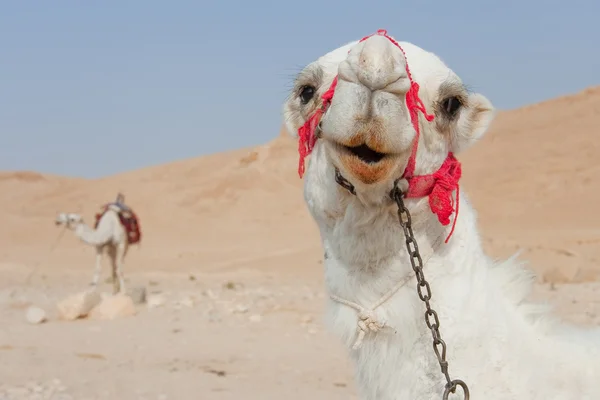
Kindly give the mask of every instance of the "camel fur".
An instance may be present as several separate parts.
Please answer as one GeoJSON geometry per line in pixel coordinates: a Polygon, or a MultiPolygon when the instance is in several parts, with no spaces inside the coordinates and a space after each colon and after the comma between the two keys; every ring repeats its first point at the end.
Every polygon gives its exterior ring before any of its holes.
{"type": "MultiPolygon", "coordinates": [[[[416,133],[410,121],[405,96],[410,84],[406,69],[408,65],[428,113],[434,113],[435,119],[429,122],[419,115],[420,134],[415,175],[431,174],[438,169],[449,152],[458,155],[484,135],[494,116],[494,107],[483,95],[468,91],[458,76],[436,55],[407,42],[399,42],[405,55],[386,38],[375,35],[362,42],[352,42],[326,54],[308,65],[297,76],[294,87],[282,109],[288,132],[296,132],[321,104],[320,98],[337,74],[338,82],[331,104],[322,118],[318,139],[308,160],[304,186],[304,196],[309,212],[318,226],[323,247],[326,286],[328,293],[360,305],[386,327],[376,332],[368,332],[361,346],[353,350],[359,318],[356,310],[330,298],[327,304],[327,324],[346,346],[355,366],[357,388],[361,400],[414,400],[441,399],[446,383],[433,350],[431,333],[424,321],[425,308],[416,292],[416,282],[397,215],[397,207],[388,195],[405,169],[416,133]],[[373,310],[368,309],[396,284],[407,281],[387,302],[373,310]],[[335,167],[355,187],[355,195],[338,184],[335,179],[335,167]],[[381,159],[368,159],[368,152],[384,155],[381,159]]],[[[406,199],[405,203],[411,214],[413,228],[424,263],[424,274],[431,287],[433,308],[439,315],[441,336],[446,343],[450,377],[467,382],[472,399],[501,400],[592,400],[600,397],[600,330],[569,325],[552,314],[548,306],[527,301],[534,275],[515,257],[497,263],[484,253],[477,223],[477,213],[461,189],[459,214],[453,236],[444,244],[451,226],[442,226],[430,209],[427,198],[406,199]]],[[[460,392],[450,398],[463,398],[460,392]]]]}

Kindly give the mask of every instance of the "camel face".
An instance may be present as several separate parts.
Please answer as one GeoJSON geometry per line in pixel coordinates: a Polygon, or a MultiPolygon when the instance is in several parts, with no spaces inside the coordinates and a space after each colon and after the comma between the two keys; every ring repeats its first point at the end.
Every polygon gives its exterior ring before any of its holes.
{"type": "Polygon", "coordinates": [[[56,217],[55,222],[55,223],[58,227],[60,225],[64,225],[69,228],[72,229],[78,224],[83,222],[83,218],[79,215],[74,213],[61,213],[56,217]]]}
{"type": "Polygon", "coordinates": [[[381,36],[374,36],[356,45],[338,67],[338,81],[330,108],[321,121],[322,137],[327,144],[328,153],[333,163],[347,175],[365,184],[375,183],[388,178],[392,179],[401,175],[401,168],[408,157],[415,134],[405,102],[405,98],[410,86],[410,81],[406,72],[406,60],[402,52],[387,39],[381,36]]]}
{"type": "Polygon", "coordinates": [[[320,145],[325,147],[327,158],[359,190],[368,190],[370,185],[382,183],[390,184],[402,175],[414,145],[416,134],[407,103],[407,93],[411,87],[411,79],[420,86],[418,94],[423,103],[426,114],[434,115],[433,121],[427,121],[420,112],[418,122],[420,130],[415,174],[430,174],[437,170],[450,152],[459,153],[483,135],[493,117],[493,105],[482,95],[468,92],[459,77],[435,55],[409,43],[400,42],[398,47],[385,36],[375,35],[361,42],[354,42],[334,50],[308,65],[297,77],[294,88],[284,106],[284,118],[289,132],[296,132],[322,104],[321,96],[328,90],[337,75],[334,94],[317,130],[320,145]]]}

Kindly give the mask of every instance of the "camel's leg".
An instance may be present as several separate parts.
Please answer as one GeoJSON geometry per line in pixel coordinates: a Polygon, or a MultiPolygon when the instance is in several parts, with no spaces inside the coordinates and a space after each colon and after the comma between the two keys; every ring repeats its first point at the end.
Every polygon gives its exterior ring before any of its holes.
{"type": "Polygon", "coordinates": [[[110,259],[111,263],[112,278],[113,290],[113,294],[115,294],[119,292],[120,288],[119,281],[117,275],[118,264],[117,259],[117,251],[116,247],[111,246],[109,250],[110,259]]]}
{"type": "Polygon", "coordinates": [[[95,288],[98,284],[99,279],[101,274],[102,262],[102,247],[97,247],[96,250],[96,259],[94,273],[92,279],[91,286],[95,288]]]}
{"type": "Polygon", "coordinates": [[[117,263],[116,259],[117,255],[117,251],[115,247],[111,246],[109,250],[110,257],[111,263],[111,270],[112,274],[111,283],[116,284],[118,280],[117,275],[117,263]]]}
{"type": "Polygon", "coordinates": [[[113,284],[114,288],[114,293],[119,293],[117,292],[125,293],[126,290],[123,271],[124,259],[126,252],[126,245],[118,245],[115,253],[114,261],[115,263],[114,270],[116,273],[117,278],[113,284]]]}

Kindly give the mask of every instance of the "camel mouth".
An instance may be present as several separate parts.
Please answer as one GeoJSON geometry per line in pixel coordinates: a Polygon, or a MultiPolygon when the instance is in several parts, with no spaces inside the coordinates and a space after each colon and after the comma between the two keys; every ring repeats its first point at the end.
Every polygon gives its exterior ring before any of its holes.
{"type": "Polygon", "coordinates": [[[330,148],[333,157],[332,162],[340,165],[345,172],[349,174],[349,178],[356,179],[365,184],[373,184],[388,178],[397,165],[398,154],[378,151],[364,142],[361,144],[353,146],[330,140],[330,148]]]}
{"type": "Polygon", "coordinates": [[[367,144],[362,144],[358,146],[348,146],[339,144],[339,146],[343,151],[356,157],[362,162],[366,164],[376,164],[380,162],[389,155],[379,152],[371,148],[367,144]]]}

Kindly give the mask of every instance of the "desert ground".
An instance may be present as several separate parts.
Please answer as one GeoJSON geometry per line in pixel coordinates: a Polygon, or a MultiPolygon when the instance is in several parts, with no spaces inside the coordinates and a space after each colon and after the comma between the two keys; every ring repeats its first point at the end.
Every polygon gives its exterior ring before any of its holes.
{"type": "MultiPolygon", "coordinates": [[[[321,318],[325,297],[319,234],[304,205],[301,180],[297,177],[297,143],[283,131],[264,145],[156,166],[93,180],[53,176],[30,171],[0,172],[0,399],[125,399],[326,399],[356,399],[351,368],[345,350],[325,328],[321,318]],[[89,287],[96,251],[53,224],[57,212],[79,212],[92,225],[94,214],[120,190],[139,217],[143,234],[141,245],[131,247],[124,266],[128,287],[145,287],[146,301],[137,305],[135,314],[111,319],[88,317],[70,321],[60,318],[56,303],[89,287]],[[45,311],[46,322],[33,323],[25,316],[32,305],[45,311]]],[[[532,298],[551,303],[562,317],[579,324],[600,324],[600,216],[597,205],[600,198],[600,146],[597,135],[600,124],[600,87],[519,109],[500,112],[487,137],[460,157],[463,164],[462,187],[478,211],[484,243],[489,254],[499,259],[519,252],[539,277],[532,298]]],[[[105,281],[99,289],[108,294],[113,287],[105,281]]],[[[103,280],[110,276],[108,260],[103,271],[103,280]]]]}

